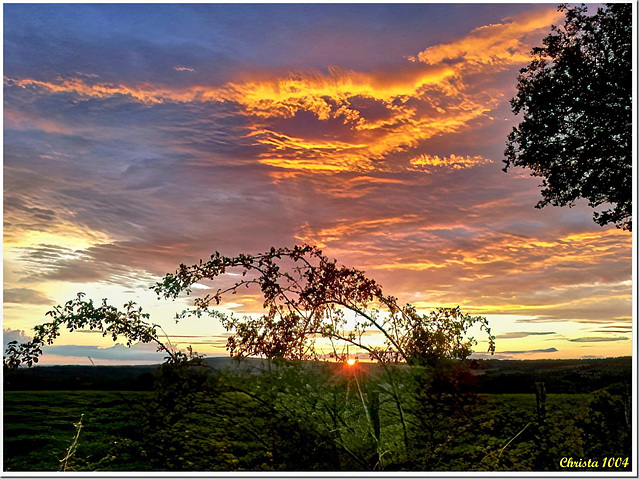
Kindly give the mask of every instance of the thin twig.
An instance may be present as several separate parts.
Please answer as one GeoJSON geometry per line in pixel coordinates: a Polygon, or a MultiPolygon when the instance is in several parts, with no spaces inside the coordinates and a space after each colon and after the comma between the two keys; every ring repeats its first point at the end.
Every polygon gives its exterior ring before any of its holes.
{"type": "Polygon", "coordinates": [[[68,449],[66,456],[59,462],[63,464],[60,471],[66,471],[68,466],[68,462],[72,455],[74,454],[77,447],[77,444],[81,429],[82,429],[82,419],[85,414],[81,414],[80,421],[74,425],[77,429],[75,437],[68,449]]]}
{"type": "Polygon", "coordinates": [[[498,460],[496,461],[496,465],[500,459],[503,452],[506,447],[521,434],[522,434],[531,423],[530,421],[523,429],[512,438],[504,445],[500,451],[498,456],[498,460]]]}

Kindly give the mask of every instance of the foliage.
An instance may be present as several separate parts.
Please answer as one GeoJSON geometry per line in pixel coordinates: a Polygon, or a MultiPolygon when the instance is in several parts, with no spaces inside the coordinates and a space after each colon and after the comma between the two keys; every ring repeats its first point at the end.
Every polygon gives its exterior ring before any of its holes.
{"type": "MultiPolygon", "coordinates": [[[[231,375],[227,372],[209,372],[193,365],[183,364],[166,364],[159,379],[156,396],[147,408],[148,413],[142,417],[140,448],[145,452],[144,457],[154,470],[182,471],[187,470],[334,470],[338,465],[335,447],[330,437],[311,416],[314,407],[309,408],[309,398],[300,393],[309,393],[309,384],[300,382],[301,371],[295,369],[293,377],[285,374],[267,371],[257,375],[231,375]],[[164,391],[164,386],[177,395],[164,391]]],[[[310,376],[304,380],[313,381],[310,376]]]]}
{"type": "Polygon", "coordinates": [[[155,342],[160,350],[165,350],[173,361],[180,359],[180,353],[173,352],[159,340],[157,332],[157,325],[152,325],[147,322],[149,314],[143,313],[142,308],[131,302],[125,304],[122,311],[108,304],[105,298],[97,308],[92,300],[84,301],[84,293],[78,293],[77,297],[66,302],[64,306],[58,305],[45,314],[52,317],[52,321],[34,327],[35,334],[31,341],[20,344],[16,341],[9,342],[4,358],[4,366],[10,369],[14,369],[23,364],[29,367],[38,362],[43,346],[52,344],[59,335],[61,326],[66,327],[70,332],[81,329],[97,330],[104,336],[110,335],[115,342],[122,335],[126,340],[127,348],[136,342],[148,343],[155,342]]]}
{"type": "Polygon", "coordinates": [[[632,210],[632,5],[628,3],[615,3],[599,9],[590,17],[585,6],[570,7],[563,5],[559,7],[567,15],[563,26],[554,26],[551,33],[543,40],[543,46],[532,49],[534,58],[528,66],[520,71],[517,94],[511,101],[513,113],[524,113],[521,123],[508,136],[504,171],[513,166],[530,168],[534,176],[542,177],[542,199],[535,207],[573,205],[578,198],[587,199],[591,208],[606,204],[613,205],[608,210],[594,213],[594,220],[601,225],[611,223],[630,231],[632,210]]]}
{"type": "Polygon", "coordinates": [[[606,390],[601,390],[594,393],[588,402],[588,413],[581,422],[580,426],[584,433],[585,449],[585,455],[597,456],[599,452],[607,452],[608,456],[622,457],[631,450],[631,432],[630,415],[631,405],[629,396],[614,396],[606,390]],[[625,401],[629,402],[625,413],[625,401]]]}
{"type": "Polygon", "coordinates": [[[465,364],[445,362],[433,367],[420,367],[412,371],[414,387],[410,399],[409,410],[412,416],[411,441],[409,445],[409,464],[413,469],[424,470],[442,470],[444,465],[456,465],[463,458],[483,453],[470,441],[475,434],[474,419],[485,405],[476,392],[477,381],[465,364]]]}

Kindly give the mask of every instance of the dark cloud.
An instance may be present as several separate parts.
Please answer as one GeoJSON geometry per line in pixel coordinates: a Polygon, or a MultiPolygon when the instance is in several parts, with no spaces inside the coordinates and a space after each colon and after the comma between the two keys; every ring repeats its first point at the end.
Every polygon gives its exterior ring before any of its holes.
{"type": "Polygon", "coordinates": [[[613,334],[618,333],[622,334],[627,333],[632,333],[634,327],[630,324],[626,325],[606,325],[600,326],[600,328],[596,330],[591,330],[591,332],[596,333],[602,333],[613,334]]]}
{"type": "Polygon", "coordinates": [[[553,347],[549,349],[541,349],[531,350],[513,351],[497,352],[493,354],[488,353],[484,352],[475,352],[469,357],[471,358],[487,360],[511,360],[520,358],[520,355],[524,355],[534,353],[554,353],[559,351],[553,347]]]}
{"type": "Polygon", "coordinates": [[[629,340],[629,337],[579,337],[581,338],[568,339],[569,341],[574,342],[584,342],[588,343],[597,342],[605,342],[622,341],[629,340]]]}
{"type": "Polygon", "coordinates": [[[632,330],[633,326],[632,326],[631,322],[625,324],[611,325],[600,326],[599,328],[603,329],[604,330],[616,330],[621,329],[628,330],[632,330]]]}
{"type": "Polygon", "coordinates": [[[106,280],[126,286],[136,285],[134,286],[147,285],[150,276],[143,270],[133,270],[125,265],[119,265],[115,262],[106,262],[88,255],[82,251],[54,245],[43,244],[33,247],[15,248],[20,254],[19,258],[25,267],[22,271],[23,280],[31,281],[44,280],[52,280],[82,283],[106,280]]]}
{"type": "Polygon", "coordinates": [[[28,288],[10,288],[3,290],[3,299],[4,303],[28,304],[41,305],[53,305],[55,302],[40,291],[28,288]]]}
{"type": "Polygon", "coordinates": [[[497,353],[499,354],[505,355],[518,354],[541,353],[553,353],[558,351],[559,350],[554,347],[550,347],[552,348],[542,349],[525,350],[519,351],[503,351],[497,353]]]}
{"type": "Polygon", "coordinates": [[[556,334],[556,332],[509,332],[502,334],[496,335],[496,339],[508,339],[523,338],[528,336],[549,335],[556,334]]]}
{"type": "Polygon", "coordinates": [[[56,217],[56,212],[48,208],[43,208],[39,206],[31,206],[27,205],[27,199],[9,195],[5,196],[3,204],[5,216],[16,211],[20,213],[22,218],[28,218],[35,222],[43,222],[43,223],[55,221],[56,217]]]}
{"type": "Polygon", "coordinates": [[[61,345],[47,346],[43,348],[42,362],[47,362],[46,354],[50,354],[67,357],[90,357],[94,359],[117,361],[123,362],[130,361],[153,361],[162,362],[167,353],[158,352],[155,346],[150,344],[136,344],[128,348],[122,344],[117,344],[111,347],[103,348],[92,346],[68,345],[61,345]]]}

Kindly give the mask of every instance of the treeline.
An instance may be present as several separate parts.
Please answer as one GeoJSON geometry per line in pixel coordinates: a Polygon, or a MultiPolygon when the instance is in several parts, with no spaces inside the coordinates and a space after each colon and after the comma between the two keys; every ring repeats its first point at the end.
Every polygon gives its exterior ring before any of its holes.
{"type": "Polygon", "coordinates": [[[613,393],[623,394],[627,387],[631,388],[632,376],[632,357],[618,357],[614,358],[581,360],[574,359],[570,360],[481,360],[471,365],[478,381],[478,388],[481,393],[532,393],[535,383],[544,382],[549,393],[588,393],[605,388],[613,393]]]}
{"type": "Polygon", "coordinates": [[[126,391],[153,391],[154,382],[160,367],[156,365],[151,366],[50,366],[26,368],[21,368],[15,371],[5,370],[4,375],[4,391],[25,391],[52,390],[68,391],[79,390],[126,391]]]}
{"type": "MultiPolygon", "coordinates": [[[[478,393],[532,393],[536,382],[544,382],[549,393],[588,393],[605,388],[613,393],[622,394],[631,383],[632,375],[632,357],[619,357],[617,358],[578,360],[475,360],[470,361],[471,382],[478,393]]],[[[4,377],[4,389],[10,391],[49,390],[100,390],[123,391],[152,391],[160,369],[159,365],[144,366],[54,366],[6,371],[4,377]]],[[[225,369],[251,374],[268,367],[268,362],[255,359],[245,359],[241,363],[227,357],[206,359],[207,365],[216,370],[225,369]]],[[[374,370],[381,368],[374,364],[361,364],[363,368],[374,370]]]]}

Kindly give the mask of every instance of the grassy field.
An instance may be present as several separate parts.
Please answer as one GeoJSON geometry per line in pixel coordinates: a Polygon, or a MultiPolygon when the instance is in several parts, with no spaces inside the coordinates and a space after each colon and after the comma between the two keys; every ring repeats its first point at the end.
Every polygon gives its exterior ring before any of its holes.
{"type": "MultiPolygon", "coordinates": [[[[150,392],[51,391],[30,391],[28,392],[4,392],[4,471],[44,471],[59,470],[61,466],[60,460],[64,457],[76,434],[75,424],[84,416],[75,458],[91,458],[97,461],[107,456],[113,443],[132,435],[136,427],[135,405],[150,399],[150,392]]],[[[131,470],[131,464],[125,458],[110,464],[110,470],[131,470]]]]}
{"type": "MultiPolygon", "coordinates": [[[[60,460],[64,457],[76,434],[75,423],[83,416],[78,446],[70,465],[72,469],[145,470],[152,468],[140,462],[139,454],[127,450],[127,441],[135,450],[141,404],[148,402],[152,392],[75,391],[4,392],[4,471],[55,471],[61,468],[60,460]],[[125,448],[118,448],[118,441],[125,448]]],[[[490,394],[480,396],[487,404],[474,419],[475,425],[465,436],[456,439],[450,446],[451,465],[454,470],[457,464],[465,470],[529,470],[534,468],[530,461],[536,412],[535,396],[528,394],[490,394]],[[476,461],[455,461],[456,456],[476,459],[476,461]]],[[[552,446],[551,462],[556,463],[563,457],[579,458],[584,456],[583,437],[578,426],[588,418],[588,407],[591,396],[587,394],[550,394],[547,399],[548,421],[550,428],[549,442],[552,446]]]]}

